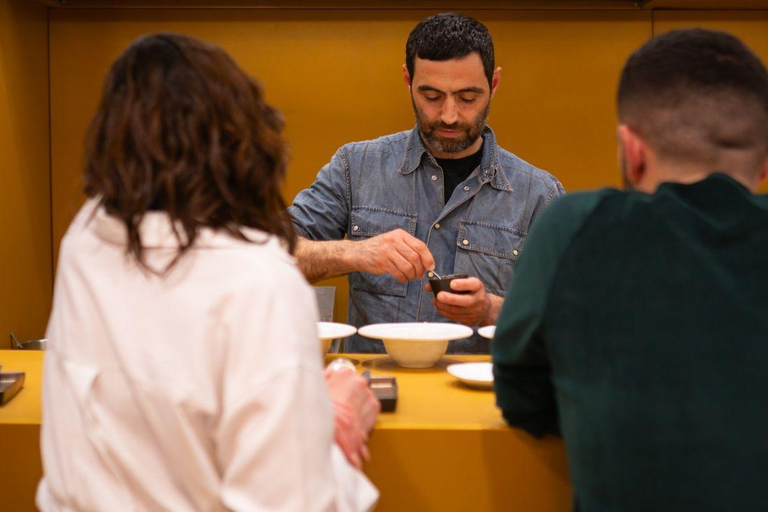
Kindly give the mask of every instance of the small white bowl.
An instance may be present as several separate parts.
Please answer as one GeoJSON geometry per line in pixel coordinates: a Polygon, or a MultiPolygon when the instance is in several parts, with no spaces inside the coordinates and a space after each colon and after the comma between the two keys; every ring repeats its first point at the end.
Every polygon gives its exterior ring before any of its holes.
{"type": "Polygon", "coordinates": [[[358,332],[361,336],[382,340],[386,351],[398,365],[408,368],[429,368],[439,361],[446,351],[449,341],[470,337],[473,333],[472,329],[462,325],[446,323],[393,323],[389,324],[374,324],[360,328],[358,332]]]}
{"type": "Polygon", "coordinates": [[[356,333],[357,329],[353,326],[345,324],[332,322],[317,322],[318,336],[322,344],[323,354],[327,354],[330,349],[332,341],[336,339],[346,338],[356,333]]]}
{"type": "Polygon", "coordinates": [[[495,334],[496,326],[494,325],[487,325],[489,326],[485,326],[478,329],[478,334],[483,337],[489,339],[493,339],[493,338],[495,334]]]}
{"type": "Polygon", "coordinates": [[[493,374],[492,363],[488,362],[475,362],[473,363],[463,363],[448,365],[447,371],[466,385],[475,388],[489,390],[493,388],[493,374]]]}

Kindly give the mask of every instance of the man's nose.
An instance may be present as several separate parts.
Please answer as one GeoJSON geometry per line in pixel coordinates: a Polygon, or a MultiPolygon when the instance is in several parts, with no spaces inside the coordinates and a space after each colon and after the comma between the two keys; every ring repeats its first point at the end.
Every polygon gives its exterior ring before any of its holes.
{"type": "Polygon", "coordinates": [[[458,107],[454,99],[449,97],[444,103],[441,113],[441,121],[447,125],[451,125],[457,122],[459,117],[458,114],[458,107]]]}

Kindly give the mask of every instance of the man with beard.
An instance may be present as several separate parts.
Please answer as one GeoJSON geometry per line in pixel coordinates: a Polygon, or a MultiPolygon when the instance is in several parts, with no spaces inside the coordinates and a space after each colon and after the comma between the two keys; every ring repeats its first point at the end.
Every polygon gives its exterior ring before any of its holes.
{"type": "MultiPolygon", "coordinates": [[[[492,98],[501,80],[501,68],[495,68],[492,39],[486,27],[472,18],[450,13],[425,18],[413,29],[407,41],[404,80],[410,91],[418,125],[412,130],[342,147],[320,173],[312,186],[298,194],[290,210],[300,240],[296,254],[302,271],[311,282],[349,273],[350,291],[349,322],[356,326],[382,322],[443,321],[447,319],[470,326],[494,324],[531,222],[564,189],[554,177],[497,146],[493,131],[486,124],[492,98]],[[452,293],[440,292],[436,299],[422,280],[426,271],[432,270],[442,275],[461,273],[469,277],[452,281],[452,293]]],[[[451,342],[448,353],[488,352],[488,341],[477,337],[451,342]]],[[[381,352],[381,344],[356,336],[346,345],[349,352],[381,352]]]]}

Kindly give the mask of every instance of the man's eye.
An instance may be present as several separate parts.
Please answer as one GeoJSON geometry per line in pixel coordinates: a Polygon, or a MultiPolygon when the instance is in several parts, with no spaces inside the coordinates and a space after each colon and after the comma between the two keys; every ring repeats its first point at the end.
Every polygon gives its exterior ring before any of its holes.
{"type": "Polygon", "coordinates": [[[440,98],[440,96],[425,96],[425,99],[430,102],[434,102],[439,100],[440,98]]]}
{"type": "Polygon", "coordinates": [[[470,104],[476,101],[476,97],[460,97],[460,99],[463,103],[470,104]]]}

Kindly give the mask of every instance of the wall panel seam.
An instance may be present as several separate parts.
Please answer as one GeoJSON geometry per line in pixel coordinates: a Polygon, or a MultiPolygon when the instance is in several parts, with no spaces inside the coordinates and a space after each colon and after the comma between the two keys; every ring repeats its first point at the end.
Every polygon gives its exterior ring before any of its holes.
{"type": "Polygon", "coordinates": [[[54,246],[54,216],[53,193],[53,172],[52,168],[53,164],[52,129],[52,84],[51,79],[52,75],[51,64],[51,8],[47,6],[46,11],[47,56],[47,82],[48,124],[47,128],[48,134],[48,152],[49,160],[48,164],[49,180],[49,226],[50,248],[51,295],[50,293],[52,307],[53,287],[55,281],[54,246]]]}

